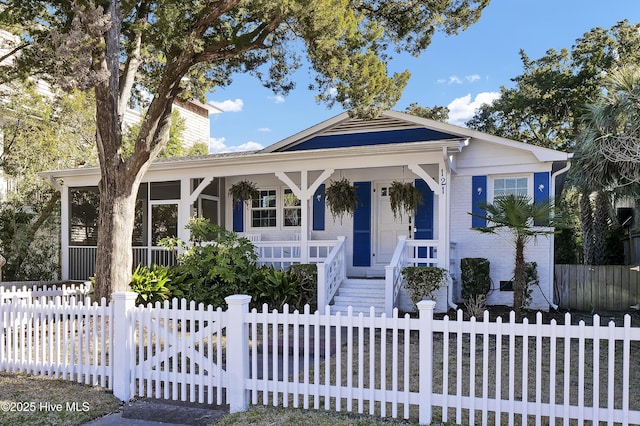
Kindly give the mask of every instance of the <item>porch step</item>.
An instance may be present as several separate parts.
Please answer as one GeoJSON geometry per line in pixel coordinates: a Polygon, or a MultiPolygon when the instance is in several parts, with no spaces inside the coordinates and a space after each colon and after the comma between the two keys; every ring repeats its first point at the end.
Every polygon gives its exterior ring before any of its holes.
{"type": "Polygon", "coordinates": [[[347,314],[349,305],[352,307],[352,312],[357,315],[361,312],[368,315],[372,306],[375,308],[376,315],[380,315],[384,310],[384,305],[385,299],[384,297],[385,283],[384,279],[347,279],[341,285],[333,299],[333,303],[331,307],[331,314],[339,312],[343,314],[347,314]]]}

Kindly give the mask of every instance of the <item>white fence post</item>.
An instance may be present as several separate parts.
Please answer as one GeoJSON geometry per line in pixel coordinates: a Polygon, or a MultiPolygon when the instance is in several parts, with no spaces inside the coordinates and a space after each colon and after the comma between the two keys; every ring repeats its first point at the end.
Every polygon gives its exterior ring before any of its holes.
{"type": "Polygon", "coordinates": [[[225,298],[228,308],[228,321],[226,325],[227,361],[227,371],[228,383],[227,392],[231,413],[246,411],[248,409],[249,397],[249,393],[245,386],[245,380],[249,378],[249,343],[248,326],[245,322],[245,314],[249,312],[249,303],[252,296],[244,295],[233,295],[225,298]]]}
{"type": "Polygon", "coordinates": [[[419,314],[419,401],[419,424],[431,424],[432,420],[432,412],[433,352],[433,314],[436,302],[429,300],[424,300],[417,303],[419,314]]]}
{"type": "Polygon", "coordinates": [[[133,337],[132,328],[130,322],[130,312],[135,306],[135,301],[137,297],[137,293],[133,292],[117,292],[112,294],[113,306],[113,333],[112,337],[113,345],[113,365],[112,369],[113,391],[114,396],[123,401],[127,401],[131,399],[131,373],[130,358],[133,354],[135,350],[133,343],[133,337]]]}

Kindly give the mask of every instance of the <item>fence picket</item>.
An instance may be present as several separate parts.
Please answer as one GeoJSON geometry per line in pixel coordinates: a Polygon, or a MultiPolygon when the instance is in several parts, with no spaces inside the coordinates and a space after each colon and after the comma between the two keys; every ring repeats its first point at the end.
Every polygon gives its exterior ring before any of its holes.
{"type": "MultiPolygon", "coordinates": [[[[626,315],[622,327],[610,322],[605,328],[597,315],[590,326],[583,321],[574,326],[568,313],[563,324],[543,324],[540,313],[534,323],[516,321],[513,312],[506,324],[501,317],[492,323],[485,312],[483,321],[465,320],[460,310],[455,319],[434,320],[423,314],[418,319],[393,313],[376,317],[374,309],[354,317],[352,309],[342,316],[318,312],[281,310],[253,309],[229,322],[228,311],[175,299],[143,307],[132,306],[114,314],[118,300],[89,304],[71,297],[66,300],[60,295],[22,297],[0,300],[0,370],[53,376],[66,380],[106,386],[119,395],[142,396],[197,402],[223,403],[230,394],[237,397],[235,408],[261,403],[265,404],[343,411],[357,411],[383,417],[408,418],[417,414],[421,423],[440,420],[466,424],[557,424],[640,423],[640,403],[633,392],[639,387],[638,360],[630,356],[640,348],[640,331],[626,315]],[[237,354],[226,351],[231,344],[251,355],[242,371],[244,379],[229,380],[223,362],[238,365],[237,354]],[[130,347],[124,366],[114,356],[114,338],[119,352],[130,347]],[[412,377],[413,368],[417,368],[420,377],[412,377]],[[123,387],[123,381],[130,374],[132,379],[123,387]],[[238,332],[246,327],[246,339],[238,332]],[[115,319],[121,320],[114,334],[115,319]]],[[[19,290],[34,292],[33,287],[19,290]]]]}

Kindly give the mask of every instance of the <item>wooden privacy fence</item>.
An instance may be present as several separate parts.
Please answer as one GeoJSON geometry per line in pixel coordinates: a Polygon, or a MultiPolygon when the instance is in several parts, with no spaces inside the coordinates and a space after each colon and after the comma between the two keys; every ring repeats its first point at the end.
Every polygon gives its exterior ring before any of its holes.
{"type": "Polygon", "coordinates": [[[625,311],[640,303],[640,265],[597,265],[563,264],[555,266],[554,283],[555,301],[560,308],[591,312],[600,310],[615,311],[625,311]]]}
{"type": "Polygon", "coordinates": [[[640,357],[640,328],[632,327],[630,315],[625,317],[624,325],[601,325],[598,315],[593,317],[593,325],[572,325],[569,313],[563,323],[543,324],[541,313],[534,323],[516,321],[515,316],[491,322],[487,311],[482,321],[464,319],[461,310],[455,318],[433,319],[434,302],[419,302],[419,317],[375,315],[373,307],[369,315],[330,315],[328,308],[324,313],[294,312],[263,309],[249,311],[249,296],[229,296],[227,311],[177,300],[145,307],[134,307],[136,293],[114,293],[113,303],[87,306],[71,301],[21,301],[17,298],[0,305],[0,371],[21,371],[105,386],[123,401],[138,396],[230,405],[231,411],[240,411],[257,404],[370,414],[376,416],[410,419],[425,424],[439,420],[464,424],[535,424],[578,423],[640,424],[640,357]]]}

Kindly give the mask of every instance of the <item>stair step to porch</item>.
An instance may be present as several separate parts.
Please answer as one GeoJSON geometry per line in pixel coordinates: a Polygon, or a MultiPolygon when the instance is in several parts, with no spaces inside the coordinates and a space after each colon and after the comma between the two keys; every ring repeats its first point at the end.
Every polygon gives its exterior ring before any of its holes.
{"type": "Polygon", "coordinates": [[[380,315],[384,310],[384,304],[385,300],[384,295],[385,287],[385,283],[383,279],[347,279],[342,284],[334,297],[330,312],[335,313],[339,312],[343,314],[347,314],[349,305],[352,307],[352,312],[357,315],[361,312],[368,315],[372,306],[375,308],[376,315],[380,315]]]}

